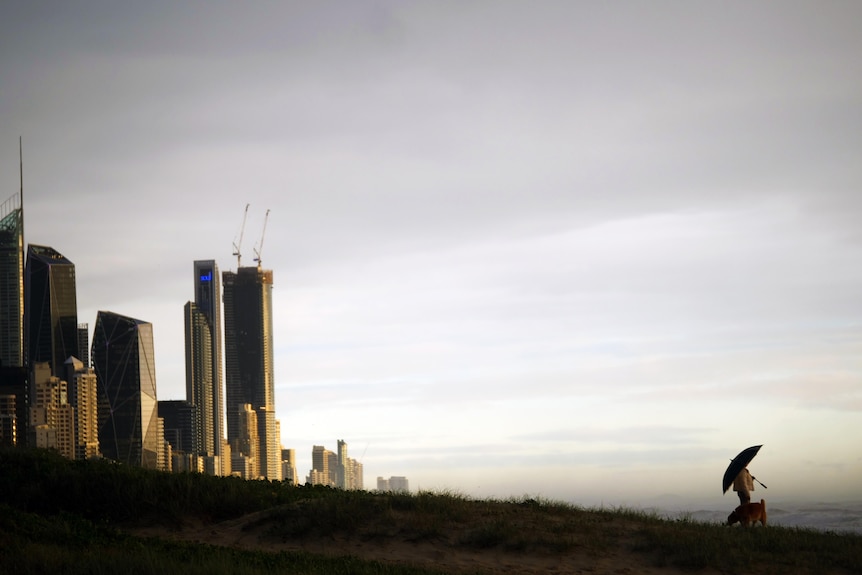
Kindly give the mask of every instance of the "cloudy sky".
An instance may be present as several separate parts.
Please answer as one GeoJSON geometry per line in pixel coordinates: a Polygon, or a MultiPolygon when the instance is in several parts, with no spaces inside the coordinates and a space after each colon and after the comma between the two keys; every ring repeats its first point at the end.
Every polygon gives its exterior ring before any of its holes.
{"type": "Polygon", "coordinates": [[[362,460],[369,489],[377,476],[406,475],[414,489],[449,489],[480,498],[535,495],[587,504],[636,504],[667,493],[702,498],[718,506],[734,506],[735,497],[719,493],[727,460],[749,445],[765,444],[750,468],[770,489],[754,496],[827,500],[862,497],[862,106],[862,6],[857,2],[572,2],[129,2],[44,3],[4,0],[0,25],[0,197],[11,197],[19,188],[18,137],[23,136],[26,242],[53,246],[77,265],[79,320],[94,325],[98,309],[119,312],[154,323],[159,399],[185,398],[182,305],[192,297],[193,259],[216,259],[223,271],[238,267],[232,252],[248,205],[241,263],[252,266],[255,247],[274,276],[276,398],[284,445],[297,450],[301,478],[309,472],[312,446],[348,441],[351,456],[362,460]]]}

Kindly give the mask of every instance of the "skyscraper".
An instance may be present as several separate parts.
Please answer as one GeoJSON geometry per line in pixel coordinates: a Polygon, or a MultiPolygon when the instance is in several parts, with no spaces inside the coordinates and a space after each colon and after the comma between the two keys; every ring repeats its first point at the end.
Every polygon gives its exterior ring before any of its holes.
{"type": "Polygon", "coordinates": [[[297,485],[298,483],[297,462],[295,449],[282,449],[282,481],[286,482],[293,485],[297,485]]]}
{"type": "Polygon", "coordinates": [[[280,441],[276,434],[274,395],[272,294],[273,278],[271,270],[264,270],[259,267],[241,267],[235,272],[223,272],[224,309],[227,436],[233,450],[237,449],[234,445],[240,436],[240,416],[245,404],[250,404],[258,414],[257,418],[259,431],[259,453],[244,454],[257,457],[261,475],[271,479],[280,479],[281,473],[280,441]]]}
{"type": "Polygon", "coordinates": [[[73,263],[53,248],[30,244],[28,248],[25,276],[25,363],[30,366],[38,362],[48,362],[53,375],[63,376],[65,359],[78,354],[78,332],[75,267],[73,263]]]}
{"type": "MultiPolygon", "coordinates": [[[[19,194],[0,204],[0,436],[0,443],[7,445],[26,445],[29,425],[28,407],[29,403],[29,376],[25,361],[24,314],[24,229],[23,206],[23,162],[21,159],[21,186],[19,194]]],[[[21,157],[21,141],[19,137],[19,157],[21,157]]]]}
{"type": "Polygon", "coordinates": [[[76,355],[85,368],[91,367],[90,363],[89,328],[88,323],[80,323],[78,326],[78,349],[76,355]]]}
{"type": "Polygon", "coordinates": [[[224,409],[222,388],[222,349],[220,303],[220,280],[215,260],[199,260],[194,262],[195,302],[187,302],[184,311],[185,322],[186,380],[187,400],[197,406],[200,443],[199,450],[202,455],[214,457],[225,473],[230,473],[222,451],[224,439],[224,409]]]}
{"type": "Polygon", "coordinates": [[[98,311],[93,337],[92,358],[98,382],[99,441],[102,453],[105,457],[129,464],[149,468],[157,468],[164,440],[159,434],[152,324],[111,312],[98,311]]]}
{"type": "Polygon", "coordinates": [[[19,195],[14,195],[0,205],[0,365],[7,367],[19,367],[24,365],[23,321],[24,307],[24,263],[23,240],[23,212],[19,195]]]}
{"type": "Polygon", "coordinates": [[[257,411],[253,410],[251,404],[245,404],[238,413],[238,437],[231,443],[233,473],[239,473],[244,479],[257,479],[262,475],[257,454],[260,453],[260,445],[258,431],[257,411]]]}
{"type": "Polygon", "coordinates": [[[336,471],[336,486],[342,489],[348,489],[348,486],[352,484],[352,468],[348,463],[348,450],[347,443],[343,440],[339,439],[337,442],[337,449],[338,465],[336,471]]]}
{"type": "Polygon", "coordinates": [[[87,366],[80,360],[74,357],[69,357],[65,363],[66,373],[65,378],[68,383],[68,400],[74,409],[75,423],[74,427],[75,459],[87,459],[99,456],[100,452],[98,438],[98,409],[97,378],[93,369],[87,366]]]}
{"type": "Polygon", "coordinates": [[[199,455],[214,455],[214,420],[216,416],[213,403],[211,340],[211,332],[207,319],[193,302],[187,302],[184,308],[185,333],[186,395],[187,401],[196,406],[198,415],[192,448],[192,452],[199,455]]]}
{"type": "Polygon", "coordinates": [[[323,446],[314,445],[312,451],[312,468],[306,481],[314,485],[321,485],[336,486],[336,476],[337,458],[336,454],[328,450],[323,446]]]}

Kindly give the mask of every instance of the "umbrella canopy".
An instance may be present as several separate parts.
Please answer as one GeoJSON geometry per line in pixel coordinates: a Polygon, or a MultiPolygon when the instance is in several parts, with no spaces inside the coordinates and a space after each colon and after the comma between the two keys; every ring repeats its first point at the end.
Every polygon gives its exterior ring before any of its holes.
{"type": "Polygon", "coordinates": [[[747,466],[763,445],[756,445],[748,448],[739,453],[730,463],[724,474],[722,482],[723,494],[727,491],[740,471],[747,466]]]}

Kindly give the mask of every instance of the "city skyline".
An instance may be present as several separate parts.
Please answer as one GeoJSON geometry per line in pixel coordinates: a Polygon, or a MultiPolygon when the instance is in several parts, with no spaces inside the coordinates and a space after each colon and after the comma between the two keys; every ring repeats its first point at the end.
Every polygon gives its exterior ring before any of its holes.
{"type": "MultiPolygon", "coordinates": [[[[29,366],[32,394],[28,420],[7,429],[8,416],[20,408],[13,403],[4,407],[3,441],[57,449],[66,457],[84,459],[103,456],[138,466],[169,470],[167,442],[174,446],[178,456],[176,471],[196,470],[216,474],[231,474],[230,462],[219,461],[225,436],[220,432],[225,413],[221,408],[221,294],[217,263],[213,260],[194,260],[195,300],[185,303],[186,400],[157,400],[153,333],[151,323],[101,309],[97,314],[91,355],[88,324],[78,322],[74,263],[52,247],[27,243],[27,260],[20,266],[23,245],[23,193],[6,200],[2,216],[5,274],[11,278],[4,293],[3,308],[24,310],[6,324],[18,330],[5,329],[5,346],[14,367],[15,357],[29,366]],[[22,286],[22,297],[15,297],[17,284],[22,286]],[[26,353],[15,355],[21,342],[26,353]],[[59,357],[67,357],[58,368],[59,357]],[[88,366],[92,354],[94,369],[88,366]]],[[[296,482],[295,449],[280,445],[279,423],[275,418],[272,364],[272,271],[261,269],[259,248],[255,249],[259,266],[226,273],[232,399],[246,416],[244,431],[227,440],[253,462],[240,464],[238,472],[242,477],[280,479],[285,472],[296,482]]],[[[333,472],[322,472],[320,483],[347,489],[364,489],[361,463],[347,456],[347,442],[338,439],[338,454],[330,453],[333,472]]]]}
{"type": "Polygon", "coordinates": [[[614,2],[398,2],[217,6],[157,1],[141,5],[11,6],[0,23],[0,199],[20,189],[19,136],[23,136],[27,242],[54,246],[77,265],[78,320],[91,322],[103,308],[147,319],[153,326],[160,399],[185,397],[183,302],[190,301],[190,262],[213,258],[223,273],[240,267],[234,254],[245,206],[250,204],[241,261],[251,263],[270,209],[263,260],[275,274],[272,290],[274,399],[284,447],[295,448],[300,477],[310,468],[309,446],[345,437],[368,478],[407,476],[413,489],[449,488],[477,496],[538,495],[586,504],[640,504],[668,495],[696,498],[716,510],[732,503],[718,486],[727,461],[745,447],[764,444],[750,470],[770,488],[754,492],[775,499],[859,499],[862,441],[855,432],[862,409],[862,257],[859,153],[862,149],[861,6],[850,2],[614,2]]]}

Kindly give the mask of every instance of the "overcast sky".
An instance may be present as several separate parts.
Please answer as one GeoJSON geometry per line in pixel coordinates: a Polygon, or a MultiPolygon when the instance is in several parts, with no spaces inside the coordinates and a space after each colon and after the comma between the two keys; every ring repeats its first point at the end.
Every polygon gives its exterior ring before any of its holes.
{"type": "Polygon", "coordinates": [[[852,1],[594,2],[32,2],[3,0],[0,24],[0,195],[4,200],[19,189],[18,137],[23,136],[26,242],[54,247],[76,264],[79,320],[94,326],[98,309],[153,322],[159,399],[184,399],[183,304],[193,297],[193,260],[216,259],[222,271],[238,267],[233,251],[248,203],[241,264],[253,266],[254,248],[274,274],[276,405],[284,446],[297,449],[301,479],[310,471],[312,446],[348,441],[351,456],[364,462],[366,487],[375,488],[377,476],[405,475],[414,489],[449,489],[480,498],[535,495],[587,504],[638,504],[664,494],[686,495],[731,508],[736,498],[719,492],[727,460],[749,445],[765,444],[750,468],[774,498],[862,499],[862,67],[862,4],[852,1]]]}

